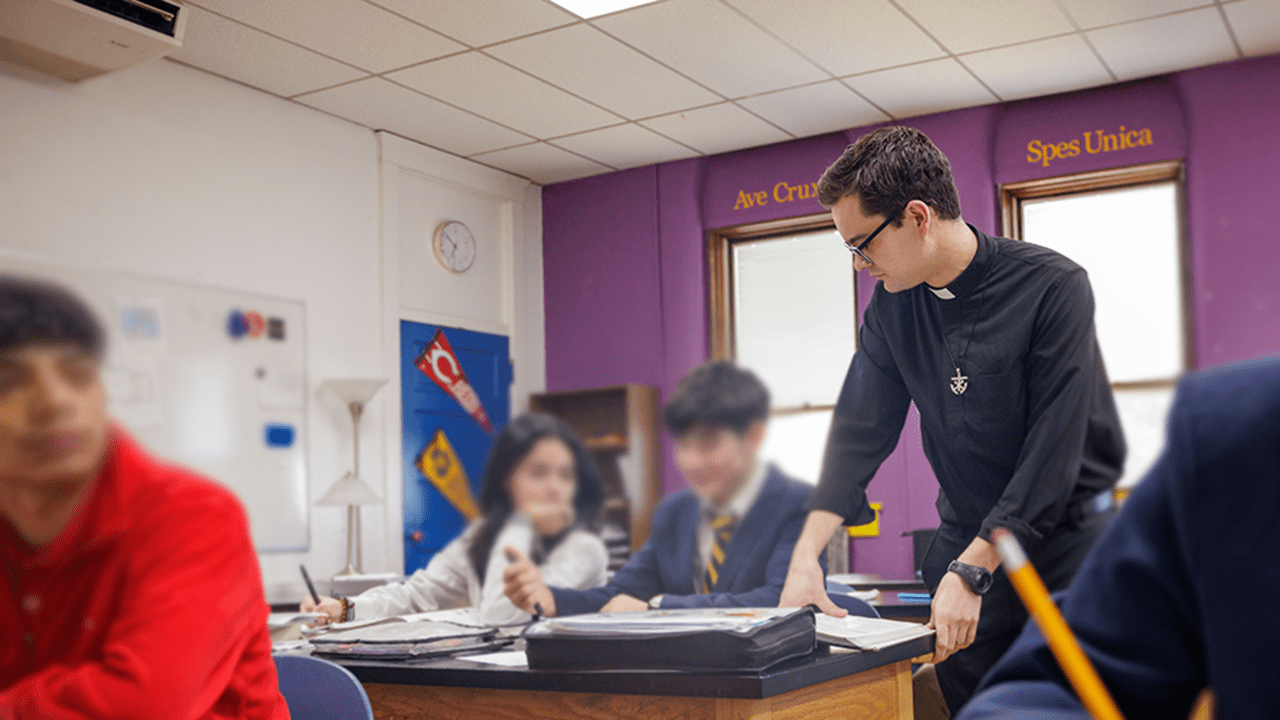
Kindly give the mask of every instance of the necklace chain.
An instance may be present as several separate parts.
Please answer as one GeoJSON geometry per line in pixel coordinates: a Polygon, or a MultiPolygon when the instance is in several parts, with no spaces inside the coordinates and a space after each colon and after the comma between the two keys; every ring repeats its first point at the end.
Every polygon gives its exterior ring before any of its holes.
{"type": "MultiPolygon", "coordinates": [[[[966,392],[969,384],[969,377],[963,374],[960,366],[951,350],[947,336],[945,321],[939,306],[940,329],[945,347],[952,364],[955,368],[955,376],[948,378],[950,389],[955,395],[960,396],[966,392]]],[[[976,315],[971,325],[969,336],[965,344],[961,357],[962,362],[966,357],[976,331],[976,326],[981,318],[981,313],[985,298],[986,287],[985,282],[986,275],[990,268],[988,267],[979,282],[982,286],[979,296],[979,303],[976,315]]]]}

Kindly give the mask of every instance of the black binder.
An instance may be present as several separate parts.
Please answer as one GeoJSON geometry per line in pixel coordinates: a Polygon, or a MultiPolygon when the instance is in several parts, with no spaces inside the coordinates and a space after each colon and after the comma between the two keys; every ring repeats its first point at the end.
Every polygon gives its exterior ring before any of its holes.
{"type": "Polygon", "coordinates": [[[816,647],[814,609],[806,608],[720,608],[597,614],[548,619],[531,626],[525,634],[529,669],[584,670],[632,669],[722,671],[761,670],[785,660],[810,654],[816,647]]]}

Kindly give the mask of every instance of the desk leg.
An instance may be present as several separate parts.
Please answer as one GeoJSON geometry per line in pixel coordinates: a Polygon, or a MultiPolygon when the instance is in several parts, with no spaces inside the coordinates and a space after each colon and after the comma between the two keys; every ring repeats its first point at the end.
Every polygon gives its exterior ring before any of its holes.
{"type": "Polygon", "coordinates": [[[901,662],[764,699],[704,698],[514,690],[383,684],[364,684],[376,717],[380,720],[417,720],[434,719],[525,720],[529,718],[564,718],[578,720],[601,720],[617,718],[634,718],[648,720],[807,720],[811,718],[857,718],[861,720],[911,720],[913,715],[910,662],[901,662]]]}

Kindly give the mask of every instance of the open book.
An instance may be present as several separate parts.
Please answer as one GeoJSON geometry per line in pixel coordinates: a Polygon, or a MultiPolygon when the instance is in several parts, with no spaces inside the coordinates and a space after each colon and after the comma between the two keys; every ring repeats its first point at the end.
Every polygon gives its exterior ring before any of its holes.
{"type": "Polygon", "coordinates": [[[934,635],[934,630],[922,624],[851,615],[839,618],[820,613],[815,618],[817,640],[820,642],[863,650],[875,651],[917,638],[934,635]]]}

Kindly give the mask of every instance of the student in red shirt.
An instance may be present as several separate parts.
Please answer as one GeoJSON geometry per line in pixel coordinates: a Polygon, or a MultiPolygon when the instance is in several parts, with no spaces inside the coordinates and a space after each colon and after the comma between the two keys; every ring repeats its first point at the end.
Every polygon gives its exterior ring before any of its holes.
{"type": "Polygon", "coordinates": [[[149,455],[122,427],[109,423],[99,368],[104,342],[100,324],[80,299],[45,283],[0,275],[0,574],[0,719],[70,718],[289,718],[287,706],[279,692],[266,623],[268,609],[244,510],[231,492],[214,482],[149,455]]]}

